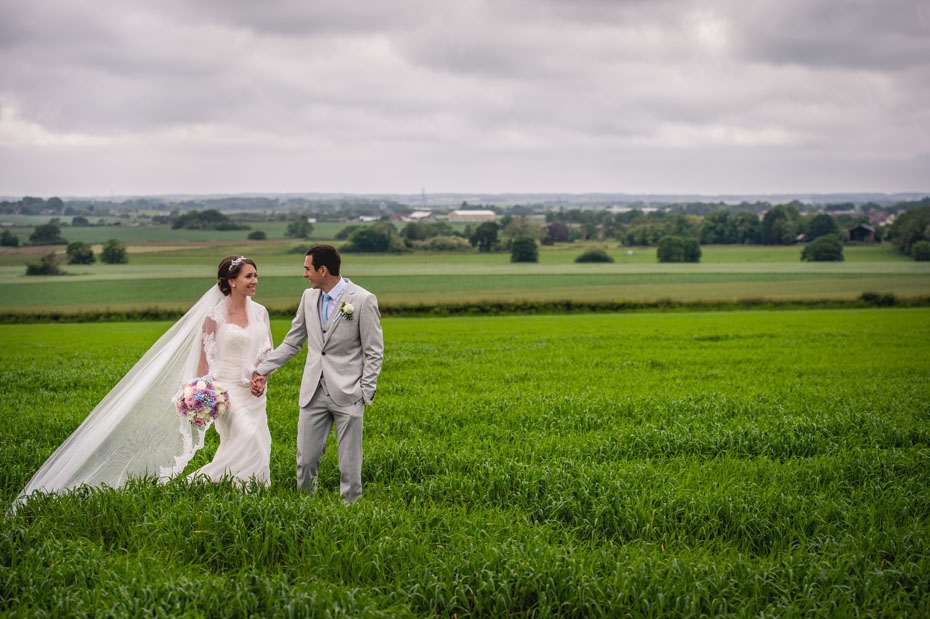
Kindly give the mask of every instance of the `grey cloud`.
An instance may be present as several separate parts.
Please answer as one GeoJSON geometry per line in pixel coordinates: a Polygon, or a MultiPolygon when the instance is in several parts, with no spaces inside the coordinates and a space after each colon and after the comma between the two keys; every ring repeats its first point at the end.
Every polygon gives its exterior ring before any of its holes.
{"type": "Polygon", "coordinates": [[[207,0],[199,2],[187,2],[183,0],[172,0],[170,12],[201,24],[220,24],[250,31],[260,35],[295,37],[328,35],[377,33],[404,26],[416,21],[420,15],[428,15],[434,10],[435,5],[427,0],[411,0],[399,2],[346,2],[342,0],[267,0],[260,2],[249,0],[207,0]]]}
{"type": "MultiPolygon", "coordinates": [[[[856,169],[898,152],[897,169],[913,174],[915,157],[925,156],[930,121],[925,103],[930,85],[926,2],[898,0],[890,2],[687,0],[502,0],[418,1],[369,3],[229,0],[138,2],[37,0],[29,3],[0,3],[0,164],[6,161],[1,137],[19,136],[17,155],[41,161],[43,148],[30,142],[35,131],[51,142],[111,139],[121,143],[124,169],[132,159],[172,183],[187,177],[171,168],[183,161],[204,171],[204,183],[221,183],[223,166],[240,171],[256,156],[271,164],[255,173],[276,184],[305,182],[301,169],[329,170],[328,178],[338,178],[327,161],[355,164],[357,173],[383,179],[431,174],[453,184],[456,173],[491,183],[528,182],[543,175],[605,189],[620,178],[612,170],[615,165],[637,171],[637,179],[654,178],[695,158],[739,163],[743,153],[768,171],[749,172],[746,183],[797,169],[777,159],[836,161],[833,174],[856,169]],[[201,155],[214,164],[196,164],[201,155]]],[[[0,172],[0,190],[13,176],[0,172]]],[[[66,166],[67,152],[54,153],[66,166]]]]}
{"type": "Polygon", "coordinates": [[[837,2],[829,0],[793,0],[763,8],[756,4],[746,3],[747,11],[735,13],[740,20],[741,43],[748,56],[759,61],[775,63],[792,63],[811,66],[882,70],[896,70],[916,66],[927,66],[930,58],[930,5],[920,0],[893,0],[865,2],[837,2]]]}
{"type": "Polygon", "coordinates": [[[133,17],[132,23],[117,19],[101,19],[97,13],[86,11],[87,7],[77,4],[60,7],[59,11],[14,19],[18,26],[29,25],[16,47],[0,54],[0,95],[8,105],[15,105],[26,119],[36,121],[55,131],[90,131],[108,133],[145,125],[171,114],[171,103],[196,104],[197,93],[207,79],[213,77],[221,61],[215,54],[212,63],[166,36],[157,22],[147,31],[144,14],[133,17]]]}

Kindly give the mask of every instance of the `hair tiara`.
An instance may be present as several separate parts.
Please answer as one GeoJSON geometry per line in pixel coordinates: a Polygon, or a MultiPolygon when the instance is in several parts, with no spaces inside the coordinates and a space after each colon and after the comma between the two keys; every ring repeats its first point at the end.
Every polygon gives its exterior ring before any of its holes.
{"type": "Polygon", "coordinates": [[[232,260],[231,260],[225,272],[227,274],[223,277],[226,279],[231,279],[231,273],[244,261],[248,259],[244,256],[240,256],[232,260]]]}

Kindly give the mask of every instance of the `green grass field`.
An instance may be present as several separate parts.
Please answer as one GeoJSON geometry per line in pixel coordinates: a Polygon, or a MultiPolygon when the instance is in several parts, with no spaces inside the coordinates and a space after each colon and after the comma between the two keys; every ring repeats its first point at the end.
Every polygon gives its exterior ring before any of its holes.
{"type": "MultiPolygon", "coordinates": [[[[173,229],[170,225],[130,225],[115,218],[107,218],[107,226],[71,227],[61,227],[61,236],[68,241],[77,241],[101,245],[111,238],[117,238],[125,244],[134,244],[169,241],[174,242],[195,242],[199,243],[222,242],[233,244],[245,242],[250,233],[259,230],[264,231],[269,239],[284,239],[288,222],[260,222],[248,224],[251,229],[230,231],[173,229]],[[112,225],[119,222],[123,225],[112,225]]],[[[8,229],[19,238],[20,242],[25,244],[37,225],[47,224],[50,217],[2,216],[0,219],[16,224],[8,229]]],[[[349,224],[325,222],[314,224],[314,236],[321,239],[332,238],[349,224]]]]}
{"type": "MultiPolygon", "coordinates": [[[[881,246],[853,246],[846,248],[846,261],[839,263],[802,263],[799,247],[756,247],[706,246],[701,264],[657,264],[654,249],[606,246],[616,262],[609,264],[577,264],[573,261],[586,247],[579,244],[542,248],[538,264],[511,264],[506,253],[413,253],[401,255],[345,255],[344,274],[377,294],[383,306],[412,306],[448,303],[577,301],[582,302],[622,301],[649,302],[666,299],[688,302],[701,301],[855,299],[865,292],[896,295],[901,298],[930,297],[930,263],[918,263],[881,246]]],[[[34,261],[48,248],[26,248],[0,252],[0,313],[123,311],[151,308],[178,310],[188,308],[215,279],[215,266],[224,255],[243,252],[259,264],[260,285],[256,299],[274,310],[293,309],[306,282],[301,278],[303,253],[289,253],[297,244],[291,240],[260,243],[149,243],[129,246],[129,265],[64,266],[66,277],[25,277],[25,262],[34,261]]]]}
{"type": "MultiPolygon", "coordinates": [[[[930,384],[925,352],[930,342],[930,309],[884,309],[798,312],[654,313],[384,320],[386,352],[378,399],[365,415],[364,499],[347,509],[340,504],[334,448],[323,459],[320,494],[313,500],[295,493],[294,467],[299,357],[272,377],[268,412],[273,440],[271,488],[244,493],[223,485],[133,483],[126,489],[33,500],[14,515],[6,514],[0,536],[0,614],[8,616],[361,617],[508,616],[639,617],[754,616],[805,617],[924,617],[930,615],[930,384]]],[[[39,466],[167,326],[163,323],[1,325],[0,498],[8,505],[39,466]]],[[[272,324],[278,342],[288,327],[286,319],[272,324]]],[[[191,467],[211,457],[212,440],[191,467]]]]}

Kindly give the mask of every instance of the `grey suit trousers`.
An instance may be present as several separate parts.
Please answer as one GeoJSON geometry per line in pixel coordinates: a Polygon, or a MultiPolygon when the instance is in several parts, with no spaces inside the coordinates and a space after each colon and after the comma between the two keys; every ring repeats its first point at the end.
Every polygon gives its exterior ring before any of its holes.
{"type": "Polygon", "coordinates": [[[362,400],[348,407],[336,405],[321,385],[317,389],[307,406],[300,408],[297,436],[297,488],[316,493],[318,468],[325,451],[328,437],[332,427],[336,426],[338,464],[341,476],[340,490],[344,503],[349,504],[361,496],[362,441],[364,404],[362,400]]]}

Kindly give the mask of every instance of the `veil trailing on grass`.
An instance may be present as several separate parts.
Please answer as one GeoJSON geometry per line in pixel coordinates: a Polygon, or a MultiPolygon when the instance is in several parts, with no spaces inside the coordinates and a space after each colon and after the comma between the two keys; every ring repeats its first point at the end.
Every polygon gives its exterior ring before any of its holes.
{"type": "Polygon", "coordinates": [[[196,377],[201,352],[200,337],[205,317],[225,297],[217,286],[212,286],[181,319],[169,328],[92,411],[82,423],[42,465],[13,503],[13,511],[35,492],[56,493],[82,486],[122,486],[130,478],[150,476],[164,481],[180,473],[203,445],[206,426],[193,426],[179,417],[173,401],[183,381],[196,377]]]}

